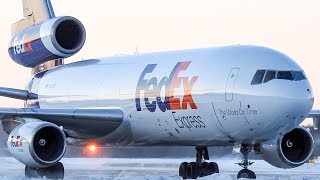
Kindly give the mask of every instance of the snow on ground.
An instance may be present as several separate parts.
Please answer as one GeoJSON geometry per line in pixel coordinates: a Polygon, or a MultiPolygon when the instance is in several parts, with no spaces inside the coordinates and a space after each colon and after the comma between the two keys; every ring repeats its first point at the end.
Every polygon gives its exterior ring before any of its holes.
{"type": "MultiPolygon", "coordinates": [[[[178,169],[181,162],[186,161],[186,162],[193,161],[193,159],[129,159],[101,158],[97,159],[75,158],[65,158],[60,161],[64,164],[65,170],[65,179],[73,180],[74,179],[84,180],[88,179],[93,180],[107,180],[111,179],[120,180],[165,180],[169,179],[178,180],[182,179],[178,175],[178,169]]],[[[261,160],[256,160],[254,164],[249,168],[257,173],[257,179],[266,180],[272,180],[276,179],[281,180],[298,180],[302,179],[307,180],[320,180],[320,163],[312,164],[306,164],[298,168],[285,170],[276,168],[261,160]]],[[[0,180],[6,180],[10,179],[25,180],[24,173],[24,165],[13,158],[9,158],[0,158],[0,180]]],[[[234,163],[240,161],[235,159],[220,159],[215,161],[219,164],[220,174],[218,174],[198,179],[205,180],[231,180],[236,179],[236,175],[241,168],[234,163]]]]}

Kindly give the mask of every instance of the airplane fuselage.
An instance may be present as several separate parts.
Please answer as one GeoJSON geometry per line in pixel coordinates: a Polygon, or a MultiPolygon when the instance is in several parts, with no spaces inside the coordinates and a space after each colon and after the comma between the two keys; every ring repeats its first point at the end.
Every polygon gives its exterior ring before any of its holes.
{"type": "Polygon", "coordinates": [[[313,103],[313,97],[311,87],[307,79],[274,78],[266,82],[253,83],[255,75],[259,70],[266,71],[273,71],[278,74],[285,72],[302,72],[301,68],[291,59],[283,54],[268,48],[253,46],[228,46],[224,47],[167,52],[105,58],[77,62],[57,67],[39,74],[32,78],[27,87],[29,91],[38,95],[38,99],[28,100],[28,106],[37,108],[52,109],[58,108],[75,109],[120,107],[124,113],[124,120],[121,126],[109,135],[97,140],[107,145],[179,145],[211,146],[215,145],[252,144],[274,139],[297,127],[305,118],[311,110],[313,103]]]}
{"type": "Polygon", "coordinates": [[[253,151],[261,155],[264,160],[273,166],[280,168],[293,168],[303,165],[311,156],[314,150],[315,140],[309,130],[298,125],[307,117],[314,117],[315,125],[319,124],[319,112],[310,112],[314,101],[311,86],[301,67],[285,54],[265,47],[243,45],[142,54],[108,57],[81,61],[63,65],[63,59],[70,57],[79,52],[85,43],[86,33],[84,25],[76,18],[69,16],[56,17],[50,0],[23,0],[24,19],[12,24],[12,37],[8,48],[8,52],[12,60],[22,66],[32,68],[33,75],[27,85],[26,90],[4,87],[0,87],[0,96],[17,99],[25,101],[25,108],[0,108],[0,118],[4,131],[10,135],[7,141],[8,149],[14,158],[26,165],[25,171],[26,177],[57,179],[64,179],[64,168],[61,162],[68,144],[88,147],[89,145],[106,146],[150,146],[154,145],[171,146],[195,146],[196,158],[194,162],[182,162],[179,167],[179,175],[184,179],[194,179],[220,173],[219,164],[210,160],[208,146],[234,146],[236,151],[243,155],[243,161],[238,163],[243,169],[238,172],[237,178],[256,179],[256,174],[247,168],[253,163],[249,161],[249,153],[253,151]]]}

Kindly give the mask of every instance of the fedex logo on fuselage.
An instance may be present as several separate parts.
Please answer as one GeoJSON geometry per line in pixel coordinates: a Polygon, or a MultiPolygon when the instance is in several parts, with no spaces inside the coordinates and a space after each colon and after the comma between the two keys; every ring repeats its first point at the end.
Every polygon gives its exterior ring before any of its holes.
{"type": "Polygon", "coordinates": [[[146,75],[152,73],[157,66],[157,64],[150,64],[146,66],[141,75],[137,84],[135,102],[137,111],[141,111],[141,104],[144,103],[146,108],[151,112],[155,112],[158,107],[162,112],[166,112],[168,110],[181,110],[186,109],[189,107],[192,109],[197,109],[197,106],[192,96],[192,91],[193,87],[197,80],[198,80],[199,76],[187,77],[181,77],[179,73],[183,71],[186,71],[192,61],[187,61],[185,62],[178,62],[173,69],[168,77],[166,76],[159,80],[155,77],[151,77],[150,79],[145,79],[146,75]],[[183,88],[185,94],[181,97],[175,97],[175,89],[183,88]],[[165,96],[161,98],[161,94],[164,90],[165,96]],[[142,94],[144,98],[142,100],[142,94]],[[153,98],[153,100],[149,99],[153,98]]]}

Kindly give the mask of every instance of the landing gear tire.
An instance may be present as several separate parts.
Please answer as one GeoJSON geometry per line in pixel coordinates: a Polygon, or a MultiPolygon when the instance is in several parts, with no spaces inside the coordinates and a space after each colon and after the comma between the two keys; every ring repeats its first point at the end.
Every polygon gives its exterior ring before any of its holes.
{"type": "Polygon", "coordinates": [[[219,169],[217,163],[213,162],[207,163],[209,162],[204,162],[204,159],[209,160],[207,149],[206,147],[197,147],[197,161],[188,163],[186,162],[181,163],[179,170],[179,176],[180,176],[184,179],[197,179],[198,177],[202,177],[211,175],[215,173],[219,173],[219,169]]]}
{"type": "Polygon", "coordinates": [[[26,166],[25,169],[25,176],[28,178],[38,178],[42,179],[42,178],[46,177],[46,179],[64,179],[64,168],[63,164],[59,162],[55,165],[51,167],[45,168],[33,168],[26,166]]]}
{"type": "Polygon", "coordinates": [[[180,164],[179,171],[179,176],[183,178],[183,179],[187,179],[187,167],[189,163],[185,162],[184,162],[180,164]]]}
{"type": "Polygon", "coordinates": [[[47,179],[64,179],[64,167],[62,163],[60,162],[58,163],[54,166],[47,168],[47,173],[46,175],[47,179]]]}
{"type": "Polygon", "coordinates": [[[240,170],[237,176],[238,179],[242,178],[251,179],[256,179],[256,176],[254,172],[250,170],[246,169],[241,169],[243,170],[240,170]]]}
{"type": "Polygon", "coordinates": [[[219,169],[218,164],[214,162],[210,162],[208,166],[211,167],[209,168],[214,170],[213,174],[214,173],[219,173],[219,169]]]}
{"type": "Polygon", "coordinates": [[[190,162],[187,167],[187,177],[191,179],[195,179],[198,178],[200,172],[200,168],[199,165],[195,162],[190,162]]]}

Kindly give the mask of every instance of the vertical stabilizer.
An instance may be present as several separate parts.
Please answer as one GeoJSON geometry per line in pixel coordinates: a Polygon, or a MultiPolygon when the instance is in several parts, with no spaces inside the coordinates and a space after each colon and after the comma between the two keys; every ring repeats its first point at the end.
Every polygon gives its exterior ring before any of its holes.
{"type": "MultiPolygon", "coordinates": [[[[11,25],[11,32],[13,38],[18,32],[19,32],[33,26],[44,22],[56,17],[50,0],[22,0],[23,12],[23,14],[25,18],[11,25]]],[[[61,58],[57,58],[59,59],[53,59],[51,60],[38,65],[32,69],[32,74],[36,74],[47,69],[49,69],[64,64],[64,60],[61,58]]],[[[22,42],[26,42],[24,35],[22,41],[22,42]]],[[[29,39],[29,43],[31,43],[31,39],[29,39]]],[[[32,49],[31,44],[28,45],[30,45],[30,49],[32,49]]],[[[13,44],[15,49],[16,44],[13,44]]],[[[23,46],[21,44],[18,48],[23,46]]]]}
{"type": "Polygon", "coordinates": [[[16,34],[17,32],[32,26],[36,24],[38,24],[44,21],[55,17],[51,2],[50,0],[22,0],[23,10],[23,14],[25,18],[13,24],[11,30],[12,35],[16,34]]]}

